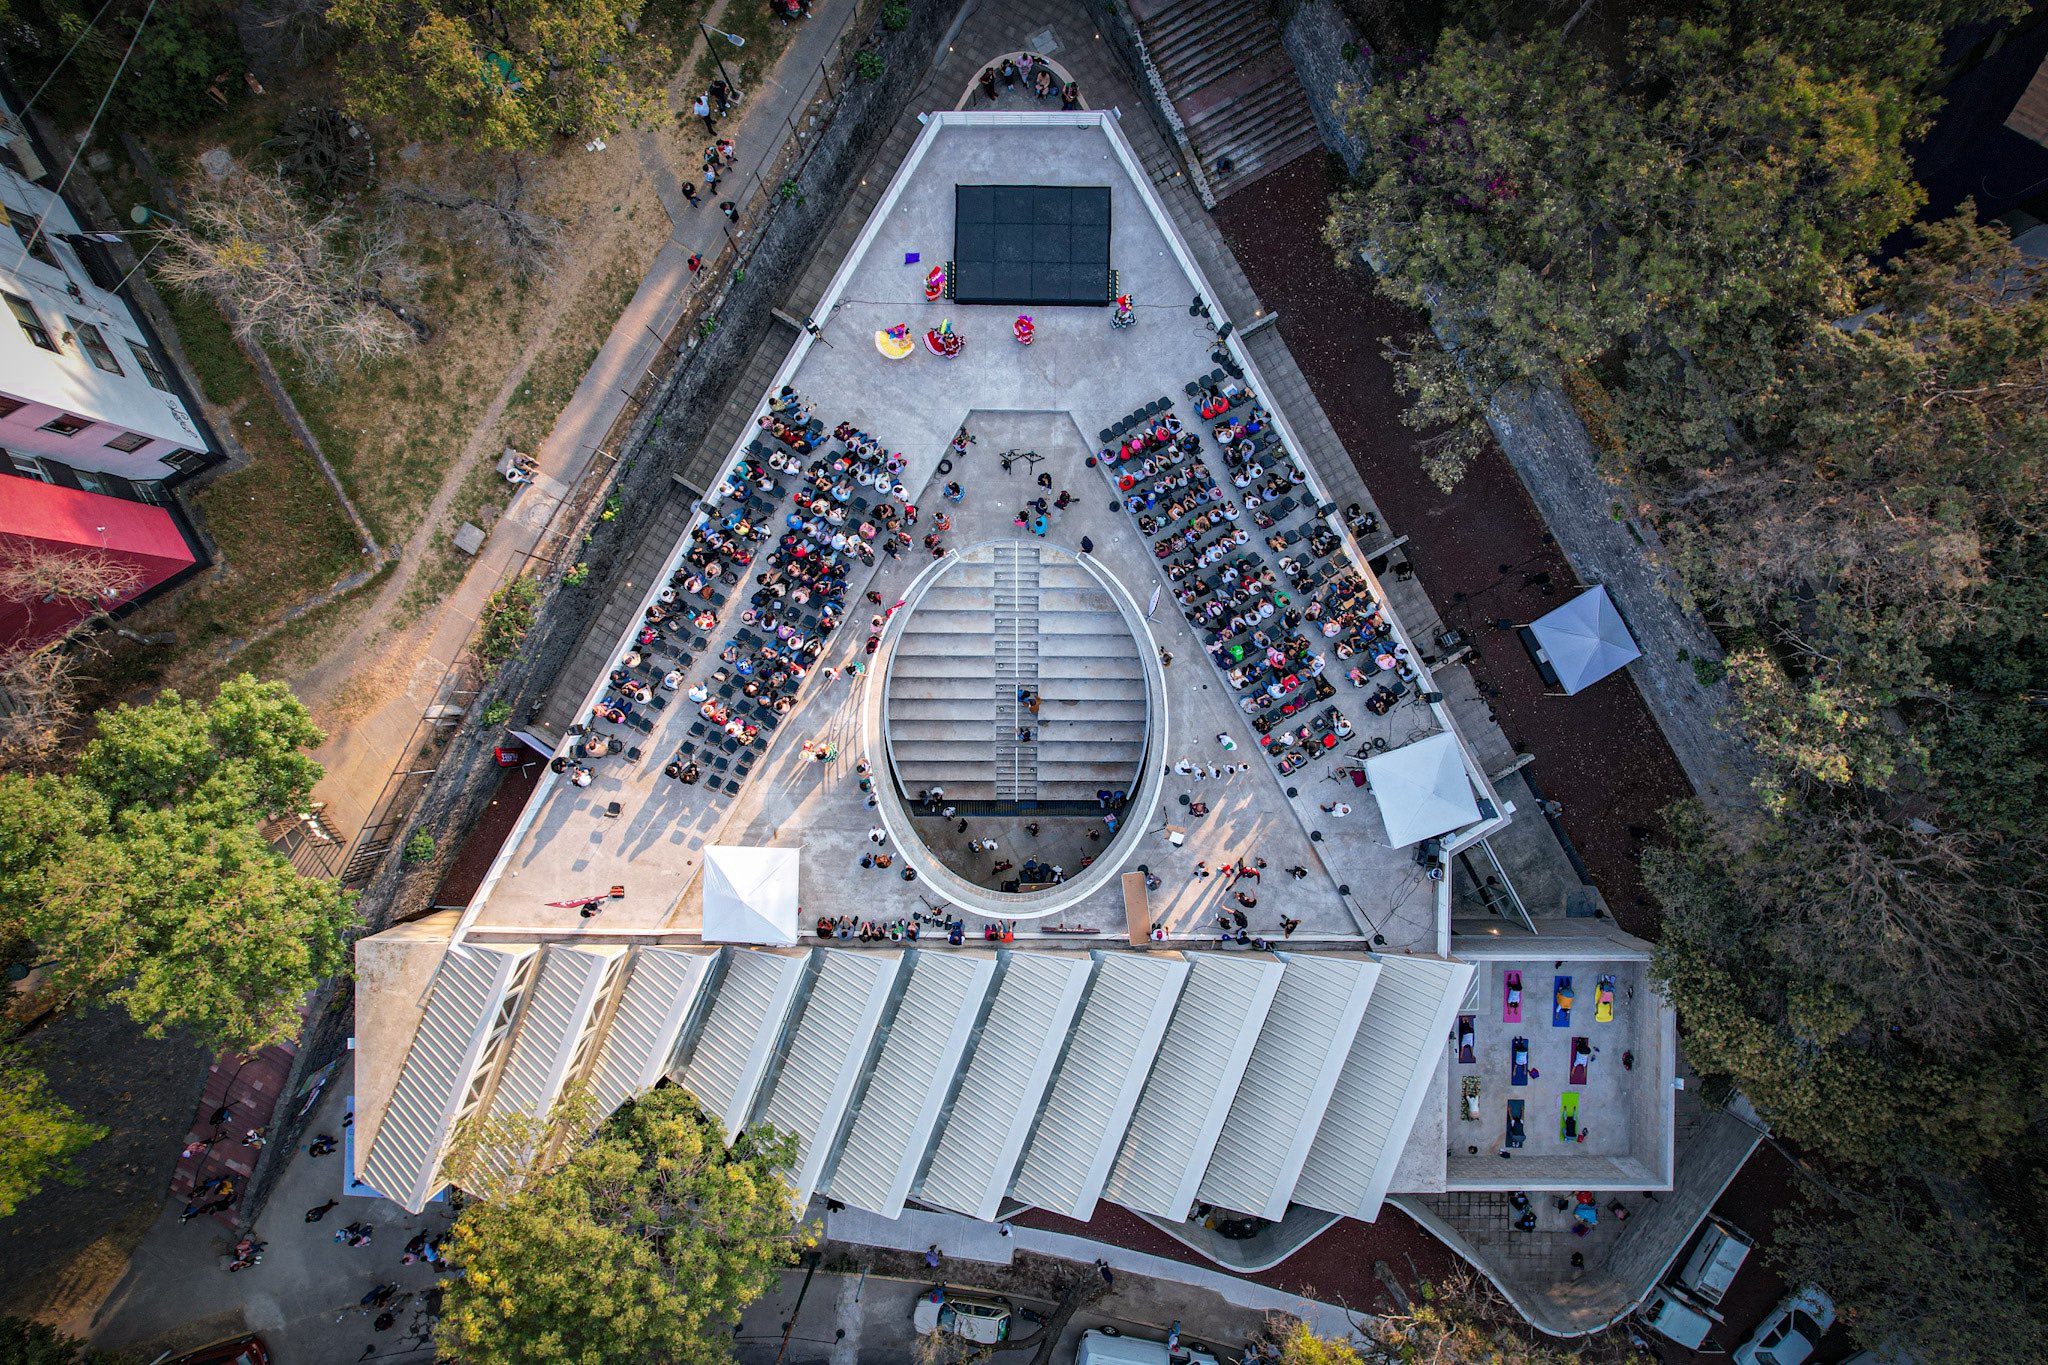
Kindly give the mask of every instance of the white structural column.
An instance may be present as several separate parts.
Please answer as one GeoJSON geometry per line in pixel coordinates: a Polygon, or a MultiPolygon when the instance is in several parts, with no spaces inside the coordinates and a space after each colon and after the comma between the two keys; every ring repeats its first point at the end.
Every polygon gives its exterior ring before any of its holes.
{"type": "Polygon", "coordinates": [[[718,955],[717,949],[642,948],[634,957],[626,985],[602,1043],[589,1084],[596,1114],[601,1118],[658,1083],[678,1045],[684,1027],[718,955]]]}
{"type": "Polygon", "coordinates": [[[834,1199],[891,1218],[900,1215],[926,1153],[942,1107],[997,967],[993,953],[912,952],[910,977],[844,1139],[828,1190],[834,1199]]]}
{"type": "Polygon", "coordinates": [[[618,980],[625,961],[626,947],[618,945],[583,947],[557,944],[547,946],[490,1103],[493,1116],[521,1113],[545,1118],[571,1076],[587,1061],[602,1007],[618,980]]]}
{"type": "Polygon", "coordinates": [[[486,1082],[493,1056],[508,1034],[527,971],[538,950],[532,945],[504,946],[472,946],[443,958],[419,1028],[360,1174],[365,1183],[412,1212],[420,1211],[434,1192],[443,1149],[463,1105],[477,1101],[479,1085],[486,1082]]]}
{"type": "Polygon", "coordinates": [[[1179,1221],[1187,1216],[1285,968],[1277,959],[1261,955],[1231,956],[1209,953],[1196,956],[1188,983],[1165,1034],[1103,1194],[1127,1208],[1179,1221]]]}
{"type": "Polygon", "coordinates": [[[797,1138],[799,1146],[796,1164],[786,1174],[797,1210],[802,1210],[826,1174],[852,1094],[873,1049],[876,1031],[903,960],[899,952],[824,952],[765,1100],[759,1107],[755,1121],[797,1138]]]}
{"type": "Polygon", "coordinates": [[[1095,975],[1078,1021],[1021,1161],[1011,1192],[1019,1201],[1083,1221],[1091,1217],[1190,969],[1188,960],[1178,954],[1097,953],[1095,975]]]}
{"type": "Polygon", "coordinates": [[[1475,970],[1472,965],[1437,958],[1390,956],[1380,959],[1382,971],[1294,1192],[1295,1203],[1371,1222],[1376,1215],[1427,1090],[1430,1069],[1445,1066],[1450,1025],[1475,970]]]}
{"type": "Polygon", "coordinates": [[[1367,956],[1284,954],[1285,970],[1198,1191],[1198,1199],[1217,1207],[1276,1220],[1285,1214],[1293,1187],[1351,1049],[1381,967],[1367,956]]]}
{"type": "Polygon", "coordinates": [[[746,1124],[791,1007],[802,984],[810,953],[801,951],[730,949],[714,1002],[685,1065],[673,1077],[698,1097],[708,1111],[719,1117],[729,1137],[746,1124]]]}
{"type": "Polygon", "coordinates": [[[920,1202],[986,1220],[994,1220],[1045,1095],[1094,966],[1090,958],[1076,954],[1006,952],[992,1002],[918,1192],[920,1202]]]}

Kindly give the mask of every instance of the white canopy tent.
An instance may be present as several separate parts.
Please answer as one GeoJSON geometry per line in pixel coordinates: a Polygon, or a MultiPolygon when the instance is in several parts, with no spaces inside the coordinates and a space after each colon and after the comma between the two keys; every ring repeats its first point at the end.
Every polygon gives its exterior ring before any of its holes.
{"type": "Polygon", "coordinates": [[[1456,737],[1448,732],[1439,732],[1404,746],[1370,756],[1365,763],[1368,781],[1380,808],[1391,847],[1400,848],[1468,825],[1480,817],[1456,737]]]}
{"type": "Polygon", "coordinates": [[[1565,694],[1574,694],[1640,657],[1641,652],[1603,587],[1595,586],[1532,623],[1529,629],[1543,650],[1565,694]]]}
{"type": "Polygon", "coordinates": [[[732,943],[793,946],[798,942],[798,881],[799,849],[710,845],[706,850],[701,936],[706,943],[732,943]]]}

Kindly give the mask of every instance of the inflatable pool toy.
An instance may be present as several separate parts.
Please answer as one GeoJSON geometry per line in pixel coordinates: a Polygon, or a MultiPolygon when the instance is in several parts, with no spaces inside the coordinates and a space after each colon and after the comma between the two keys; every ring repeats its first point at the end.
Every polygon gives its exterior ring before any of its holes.
{"type": "Polygon", "coordinates": [[[1113,328],[1127,328],[1136,322],[1131,294],[1123,294],[1114,298],[1115,310],[1111,322],[1113,328]]]}
{"type": "Polygon", "coordinates": [[[876,349],[888,359],[899,360],[910,355],[916,347],[910,336],[908,324],[900,324],[874,334],[876,349]]]}
{"type": "Polygon", "coordinates": [[[936,301],[944,294],[947,284],[947,276],[944,265],[934,266],[928,274],[925,286],[925,296],[928,301],[936,301]]]}
{"type": "Polygon", "coordinates": [[[1035,332],[1035,326],[1032,318],[1028,315],[1019,315],[1013,325],[1013,332],[1017,341],[1022,345],[1029,346],[1032,342],[1035,332]]]}

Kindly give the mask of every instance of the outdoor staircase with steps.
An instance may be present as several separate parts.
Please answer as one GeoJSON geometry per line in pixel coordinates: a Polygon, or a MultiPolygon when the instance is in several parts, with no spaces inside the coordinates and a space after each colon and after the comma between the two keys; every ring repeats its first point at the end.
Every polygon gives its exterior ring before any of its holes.
{"type": "Polygon", "coordinates": [[[1038,755],[1036,742],[1018,742],[1019,728],[1036,731],[1037,721],[1019,701],[1019,690],[1037,691],[1039,683],[1039,604],[1040,556],[1037,547],[1016,542],[995,545],[994,600],[995,673],[993,695],[996,716],[992,732],[996,758],[995,790],[998,801],[1031,801],[1038,798],[1038,755]]]}
{"type": "Polygon", "coordinates": [[[1132,790],[1146,749],[1148,709],[1140,648],[1106,590],[1078,562],[1029,542],[1002,542],[961,561],[930,586],[911,610],[890,661],[886,720],[897,777],[907,794],[942,786],[948,803],[967,808],[1092,806],[1100,790],[1132,790]],[[1019,689],[1038,694],[1040,710],[1035,716],[1018,700],[1019,689]],[[1033,732],[1032,741],[1018,742],[1019,727],[1033,732]]]}
{"type": "Polygon", "coordinates": [[[1144,46],[1187,133],[1214,195],[1219,199],[1322,145],[1305,93],[1281,44],[1279,29],[1264,7],[1246,0],[1128,0],[1144,46]]]}
{"type": "Polygon", "coordinates": [[[891,661],[887,725],[897,774],[907,792],[940,785],[954,801],[984,801],[996,799],[991,738],[995,721],[995,640],[989,604],[995,570],[987,563],[963,562],[928,590],[908,619],[891,661]]]}
{"type": "Polygon", "coordinates": [[[1091,801],[1099,790],[1132,790],[1146,746],[1147,707],[1140,647],[1109,596],[1083,567],[1061,559],[1041,566],[1038,594],[1037,677],[1041,701],[1036,758],[1038,798],[1049,801],[1091,801]]]}

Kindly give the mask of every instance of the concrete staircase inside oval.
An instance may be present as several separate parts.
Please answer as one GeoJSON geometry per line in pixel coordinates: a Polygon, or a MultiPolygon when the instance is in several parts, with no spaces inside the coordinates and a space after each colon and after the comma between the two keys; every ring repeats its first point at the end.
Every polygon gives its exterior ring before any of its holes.
{"type": "Polygon", "coordinates": [[[1147,706],[1140,648],[1106,590],[1073,559],[1028,542],[1003,542],[964,559],[930,587],[912,610],[891,659],[886,721],[897,776],[907,794],[942,786],[949,801],[1020,806],[1053,802],[1093,802],[1102,789],[1130,791],[1146,749],[1147,706]],[[1018,693],[1039,698],[1035,715],[1018,693]]]}

